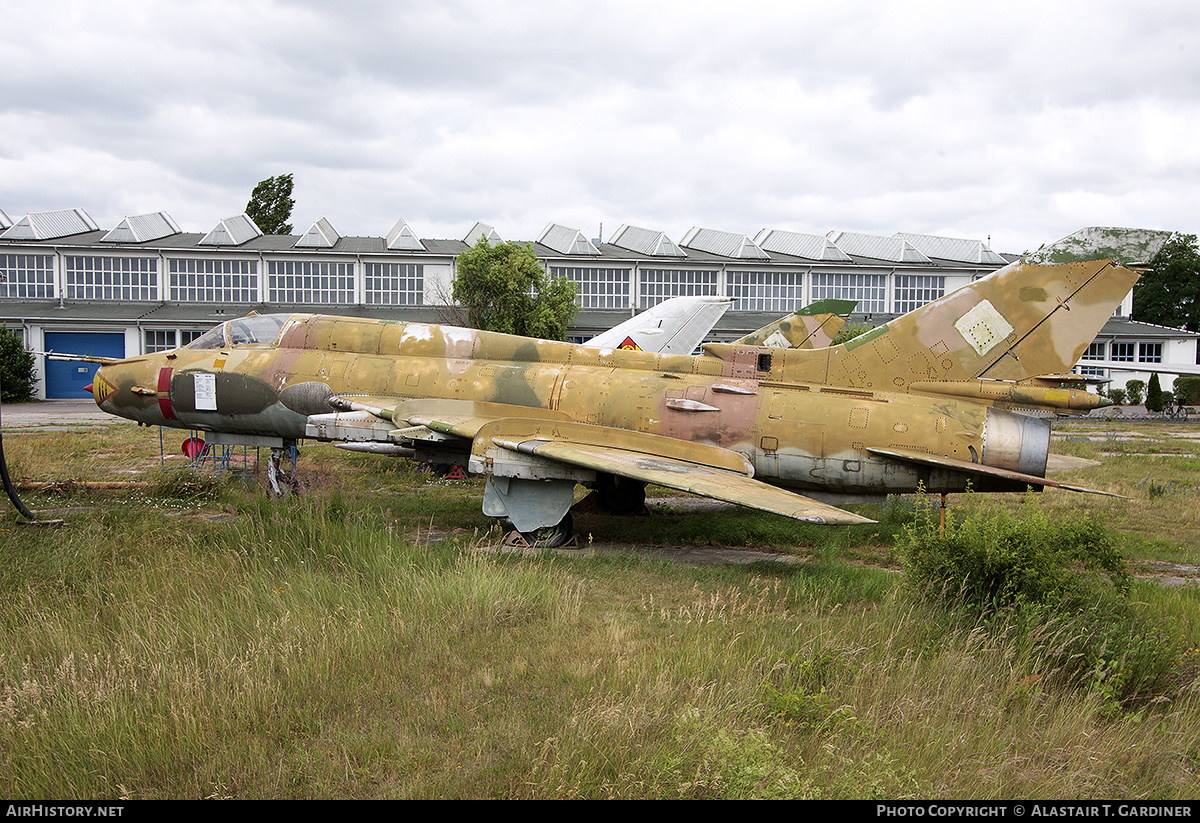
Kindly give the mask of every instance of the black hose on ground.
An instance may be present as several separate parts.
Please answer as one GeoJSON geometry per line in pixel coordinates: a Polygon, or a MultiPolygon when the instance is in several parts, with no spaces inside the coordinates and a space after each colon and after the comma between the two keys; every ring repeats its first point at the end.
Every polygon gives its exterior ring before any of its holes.
{"type": "Polygon", "coordinates": [[[0,479],[9,498],[15,507],[20,513],[31,521],[35,521],[36,517],[23,503],[20,499],[12,482],[9,475],[6,462],[3,451],[2,434],[0,434],[0,479]]]}

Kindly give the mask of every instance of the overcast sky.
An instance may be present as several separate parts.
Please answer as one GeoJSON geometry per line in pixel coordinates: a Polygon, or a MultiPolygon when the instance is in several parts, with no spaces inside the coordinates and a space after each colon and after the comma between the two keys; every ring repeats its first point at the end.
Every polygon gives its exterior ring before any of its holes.
{"type": "Polygon", "coordinates": [[[257,180],[293,172],[296,233],[325,216],[342,235],[382,236],[401,217],[423,238],[461,238],[476,220],[493,225],[504,239],[534,240],[551,221],[607,238],[623,223],[664,231],[677,242],[693,226],[751,234],[764,227],[809,232],[923,233],[987,240],[996,251],[1021,252],[1093,224],[1199,232],[1195,199],[1200,188],[1200,3],[1192,1],[827,2],[488,1],[194,2],[40,2],[6,3],[0,15],[0,207],[14,220],[28,212],[82,207],[105,229],[125,216],[165,210],[186,231],[207,231],[222,218],[241,213],[257,180]]]}

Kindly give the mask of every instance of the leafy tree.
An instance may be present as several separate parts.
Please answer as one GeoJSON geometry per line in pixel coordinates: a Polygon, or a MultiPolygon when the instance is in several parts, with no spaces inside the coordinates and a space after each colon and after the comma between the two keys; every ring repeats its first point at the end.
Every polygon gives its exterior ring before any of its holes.
{"type": "Polygon", "coordinates": [[[467,324],[475,328],[546,339],[565,340],[567,328],[578,310],[575,302],[576,285],[567,278],[550,278],[530,245],[508,242],[492,246],[486,238],[481,238],[473,248],[458,255],[452,298],[467,311],[467,324]]]}
{"type": "Polygon", "coordinates": [[[15,334],[8,329],[0,330],[0,389],[2,393],[1,399],[5,402],[17,402],[27,400],[33,397],[35,386],[35,358],[32,352],[25,348],[15,334]]]}
{"type": "Polygon", "coordinates": [[[1165,399],[1158,374],[1154,372],[1150,378],[1145,401],[1145,405],[1148,411],[1155,413],[1161,412],[1165,406],[1165,399]]]}
{"type": "Polygon", "coordinates": [[[1146,383],[1143,381],[1135,379],[1127,382],[1125,387],[1129,403],[1132,405],[1141,405],[1145,395],[1146,383]]]}
{"type": "Polygon", "coordinates": [[[293,188],[293,177],[291,173],[265,179],[257,184],[245,209],[246,213],[255,223],[264,234],[290,234],[294,228],[288,221],[295,203],[291,195],[293,188]]]}
{"type": "Polygon", "coordinates": [[[1197,236],[1175,233],[1151,261],[1150,267],[1134,287],[1132,316],[1134,320],[1187,329],[1194,332],[1200,330],[1200,251],[1197,247],[1197,236]]]}

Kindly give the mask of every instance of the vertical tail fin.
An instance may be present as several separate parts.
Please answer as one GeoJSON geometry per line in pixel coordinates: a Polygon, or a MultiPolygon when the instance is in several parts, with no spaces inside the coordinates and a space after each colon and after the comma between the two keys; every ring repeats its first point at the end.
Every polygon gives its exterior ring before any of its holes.
{"type": "Polygon", "coordinates": [[[850,387],[902,391],[912,382],[976,379],[1024,380],[1040,374],[1069,372],[1140,275],[1130,267],[1148,263],[1170,234],[1139,229],[1084,229],[954,292],[848,342],[820,352],[789,352],[785,367],[788,379],[823,382],[850,387]]]}
{"type": "Polygon", "coordinates": [[[792,314],[786,316],[733,342],[736,346],[766,346],[776,348],[816,349],[828,346],[844,325],[845,319],[856,307],[857,300],[827,299],[817,301],[792,314]]]}

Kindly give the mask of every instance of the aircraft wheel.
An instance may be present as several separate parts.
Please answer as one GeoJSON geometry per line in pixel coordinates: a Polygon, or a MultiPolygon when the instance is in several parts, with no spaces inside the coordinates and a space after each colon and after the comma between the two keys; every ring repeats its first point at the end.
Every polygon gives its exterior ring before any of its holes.
{"type": "Polygon", "coordinates": [[[555,548],[565,545],[574,535],[573,521],[569,511],[557,525],[540,528],[528,533],[522,533],[522,536],[531,547],[546,548],[555,548]]]}

